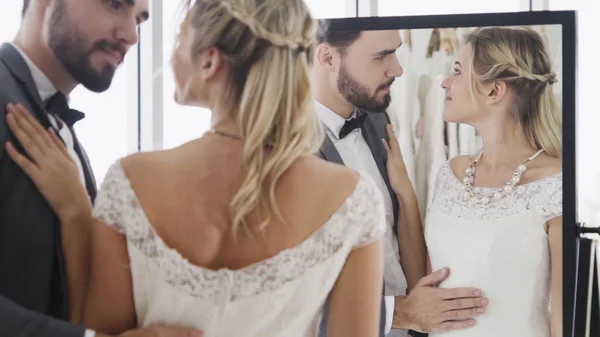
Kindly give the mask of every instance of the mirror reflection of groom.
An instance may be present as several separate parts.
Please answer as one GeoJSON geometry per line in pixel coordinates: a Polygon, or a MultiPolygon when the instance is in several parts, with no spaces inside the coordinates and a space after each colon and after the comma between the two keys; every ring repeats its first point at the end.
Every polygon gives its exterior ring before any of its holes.
{"type": "MultiPolygon", "coordinates": [[[[438,289],[437,285],[448,276],[448,271],[439,271],[426,276],[426,248],[416,195],[408,176],[399,146],[386,111],[391,101],[390,86],[404,72],[395,53],[402,44],[399,31],[337,31],[330,29],[328,21],[321,21],[318,36],[318,44],[311,69],[311,78],[316,110],[323,124],[327,135],[319,155],[329,161],[335,162],[368,173],[380,187],[385,199],[386,217],[389,227],[384,239],[385,259],[380,336],[392,337],[421,336],[418,332],[434,332],[468,328],[471,321],[478,315],[472,305],[458,299],[464,297],[479,300],[476,289],[438,289]]],[[[320,327],[320,337],[327,336],[327,304],[320,327]]]]}

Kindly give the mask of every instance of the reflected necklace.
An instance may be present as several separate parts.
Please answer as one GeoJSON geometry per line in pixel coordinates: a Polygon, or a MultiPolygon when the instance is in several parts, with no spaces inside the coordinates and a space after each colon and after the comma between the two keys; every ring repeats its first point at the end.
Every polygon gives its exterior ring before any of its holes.
{"type": "Polygon", "coordinates": [[[520,181],[522,175],[527,169],[526,164],[534,159],[544,151],[543,149],[535,153],[535,154],[524,161],[514,170],[513,175],[507,182],[503,188],[492,189],[496,191],[485,196],[482,192],[482,188],[473,187],[473,183],[475,178],[476,166],[481,159],[483,152],[482,150],[475,160],[466,170],[466,176],[463,180],[463,184],[464,198],[473,202],[485,204],[489,204],[493,200],[500,200],[511,192],[520,181]]]}
{"type": "Polygon", "coordinates": [[[236,135],[230,134],[223,131],[217,130],[215,128],[211,128],[205,133],[211,133],[225,137],[237,140],[241,140],[241,137],[236,135]]]}

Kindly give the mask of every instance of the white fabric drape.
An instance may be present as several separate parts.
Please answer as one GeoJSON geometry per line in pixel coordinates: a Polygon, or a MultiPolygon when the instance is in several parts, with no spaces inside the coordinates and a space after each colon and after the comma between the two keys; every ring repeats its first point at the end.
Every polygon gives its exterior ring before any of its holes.
{"type": "Polygon", "coordinates": [[[417,158],[417,187],[416,192],[419,204],[420,212],[423,215],[429,202],[431,194],[430,191],[434,184],[437,171],[443,164],[447,158],[444,139],[444,121],[442,116],[445,99],[445,92],[439,85],[443,79],[443,75],[437,75],[432,82],[432,87],[426,99],[423,118],[423,136],[421,140],[417,158]]]}
{"type": "Polygon", "coordinates": [[[410,180],[414,188],[416,188],[416,154],[415,129],[420,113],[420,104],[418,100],[408,98],[413,97],[417,97],[417,88],[414,84],[416,81],[415,71],[411,68],[411,63],[410,54],[399,55],[400,61],[404,68],[403,76],[399,78],[392,84],[391,91],[403,99],[393,99],[390,105],[388,112],[397,137],[398,139],[410,180]]]}

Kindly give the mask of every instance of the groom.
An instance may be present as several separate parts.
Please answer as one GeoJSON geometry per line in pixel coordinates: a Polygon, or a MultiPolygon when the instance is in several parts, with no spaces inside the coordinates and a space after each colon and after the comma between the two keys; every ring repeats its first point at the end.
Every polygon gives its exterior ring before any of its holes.
{"type": "MultiPolygon", "coordinates": [[[[396,139],[391,128],[389,118],[385,112],[391,102],[390,87],[395,78],[402,75],[403,70],[395,54],[402,43],[399,31],[333,31],[326,20],[320,22],[317,47],[311,68],[311,82],[317,113],[324,125],[326,136],[320,154],[324,159],[366,172],[375,180],[384,196],[387,221],[390,228],[384,237],[384,295],[382,299],[382,312],[380,336],[397,337],[408,336],[410,330],[430,332],[466,328],[466,319],[477,317],[475,311],[458,301],[448,301],[457,298],[456,292],[464,293],[466,289],[434,289],[448,274],[435,273],[426,276],[426,250],[416,196],[408,177],[396,139]],[[452,302],[452,319],[447,311],[439,310],[452,302]],[[388,150],[382,140],[387,141],[388,150]]],[[[327,329],[327,307],[325,307],[320,332],[325,337],[327,329]]],[[[472,290],[467,297],[477,298],[472,290]]],[[[420,334],[412,331],[415,336],[420,334]]]]}
{"type": "MultiPolygon", "coordinates": [[[[8,140],[22,150],[7,125],[5,107],[10,103],[24,105],[45,128],[51,128],[61,137],[77,166],[82,184],[86,189],[92,203],[96,194],[96,183],[87,157],[74,132],[73,124],[85,116],[80,112],[69,109],[67,97],[77,85],[82,84],[91,91],[102,92],[109,88],[114,74],[129,48],[137,43],[137,25],[148,19],[148,0],[99,1],[95,0],[24,0],[22,26],[14,42],[0,45],[0,161],[0,276],[0,336],[24,337],[28,336],[87,337],[96,335],[93,331],[67,323],[77,310],[70,310],[69,288],[79,283],[68,276],[67,269],[82,262],[71,251],[80,252],[87,244],[74,228],[62,229],[60,220],[27,176],[6,153],[4,145],[8,140]]],[[[158,336],[167,337],[192,336],[191,331],[151,328],[128,332],[129,337],[158,336]]]]}

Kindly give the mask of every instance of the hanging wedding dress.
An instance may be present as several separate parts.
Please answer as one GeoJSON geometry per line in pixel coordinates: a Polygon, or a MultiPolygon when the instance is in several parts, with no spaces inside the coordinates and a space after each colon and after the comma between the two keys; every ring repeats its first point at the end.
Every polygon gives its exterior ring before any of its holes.
{"type": "MultiPolygon", "coordinates": [[[[473,127],[467,124],[458,124],[458,155],[472,155],[479,152],[482,147],[482,142],[481,138],[473,127]]],[[[464,37],[474,30],[471,28],[458,28],[457,31],[461,41],[461,44],[464,45],[464,37]]],[[[450,159],[453,157],[449,157],[450,159]]]]}
{"type": "Polygon", "coordinates": [[[446,137],[447,137],[446,141],[448,148],[448,158],[453,158],[459,154],[459,124],[451,122],[446,122],[446,137]]]}
{"type": "MultiPolygon", "coordinates": [[[[417,155],[420,148],[420,143],[423,136],[423,119],[425,108],[425,103],[431,87],[432,79],[430,75],[425,73],[421,73],[418,80],[418,89],[417,93],[418,97],[418,111],[419,115],[418,117],[417,124],[415,127],[415,147],[417,155]]],[[[418,166],[418,164],[415,165],[418,166]]]]}
{"type": "Polygon", "coordinates": [[[459,155],[472,155],[479,152],[482,147],[481,137],[477,135],[476,130],[471,126],[467,124],[458,124],[459,142],[459,155]]]}
{"type": "MultiPolygon", "coordinates": [[[[445,92],[440,86],[444,78],[441,74],[433,77],[430,89],[425,102],[423,118],[423,136],[421,140],[417,157],[417,169],[416,173],[417,187],[416,191],[420,210],[420,214],[424,215],[431,196],[430,189],[433,185],[436,173],[446,160],[447,156],[444,138],[444,128],[443,111],[445,100],[445,92]]],[[[439,72],[442,57],[438,51],[431,59],[433,71],[439,72]]]]}
{"type": "MultiPolygon", "coordinates": [[[[446,145],[445,132],[444,133],[446,123],[443,117],[443,113],[445,102],[445,90],[440,86],[451,68],[450,62],[454,62],[453,56],[446,55],[442,50],[434,53],[429,61],[429,72],[432,77],[431,85],[424,106],[422,119],[423,127],[423,136],[420,142],[417,158],[417,188],[416,192],[421,214],[424,215],[431,198],[436,175],[439,170],[448,158],[449,153],[446,145]]],[[[455,143],[457,149],[459,144],[455,143]]],[[[456,133],[454,134],[457,140],[456,133]]]]}
{"type": "Polygon", "coordinates": [[[414,189],[416,187],[416,150],[414,130],[419,114],[419,103],[417,99],[417,91],[415,74],[411,66],[411,60],[412,52],[405,50],[399,53],[398,58],[400,63],[404,69],[403,75],[397,79],[392,85],[391,90],[392,100],[388,112],[398,140],[409,177],[414,189]]]}

